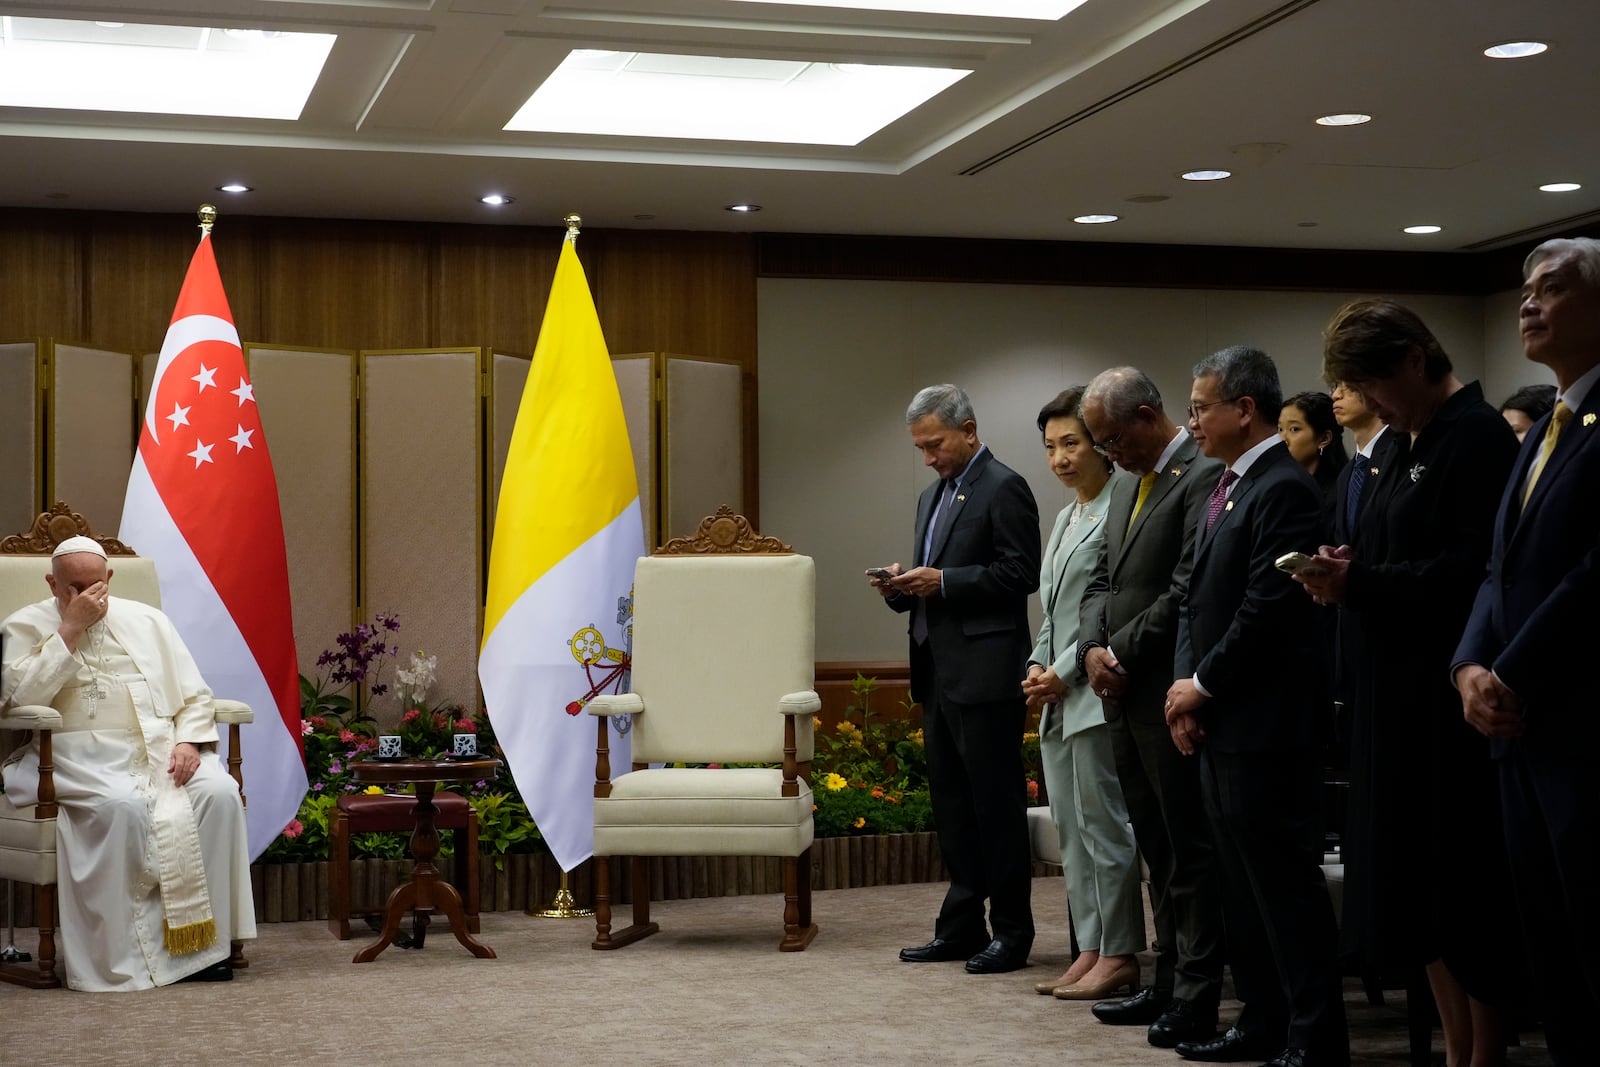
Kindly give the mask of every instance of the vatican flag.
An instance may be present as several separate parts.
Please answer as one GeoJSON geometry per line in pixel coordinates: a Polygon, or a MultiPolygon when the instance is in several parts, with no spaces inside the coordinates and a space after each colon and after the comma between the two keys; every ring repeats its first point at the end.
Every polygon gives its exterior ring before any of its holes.
{"type": "MultiPolygon", "coordinates": [[[[637,482],[619,391],[589,288],[575,250],[575,230],[563,245],[505,464],[492,541],[479,675],[490,719],[513,776],[546,843],[563,870],[571,870],[593,853],[593,792],[597,720],[581,712],[595,695],[625,691],[632,625],[631,587],[636,560],[645,552],[637,482]]],[[[610,745],[612,766],[629,766],[628,719],[616,720],[610,745]]]]}

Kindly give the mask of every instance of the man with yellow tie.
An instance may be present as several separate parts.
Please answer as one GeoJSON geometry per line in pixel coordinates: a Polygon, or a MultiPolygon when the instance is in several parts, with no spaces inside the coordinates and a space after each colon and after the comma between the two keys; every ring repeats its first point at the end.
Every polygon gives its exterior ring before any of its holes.
{"type": "Polygon", "coordinates": [[[1206,1041],[1215,1031],[1223,965],[1222,920],[1210,835],[1202,806],[1197,761],[1185,759],[1173,744],[1162,710],[1172,680],[1179,607],[1186,595],[1197,527],[1222,470],[1221,462],[1201,456],[1195,440],[1166,415],[1158,389],[1145,373],[1129,366],[1104,371],[1088,385],[1081,403],[1081,418],[1102,453],[1139,478],[1113,485],[1106,515],[1106,551],[1081,604],[1079,664],[1103,702],[1118,774],[1140,850],[1149,866],[1156,927],[1156,971],[1153,984],[1125,1000],[1096,1004],[1093,1014],[1108,1025],[1146,1025],[1150,1044],[1171,1048],[1184,1041],[1206,1041]]]}
{"type": "Polygon", "coordinates": [[[1595,612],[1600,603],[1600,362],[1600,240],[1574,238],[1544,241],[1526,258],[1519,317],[1525,356],[1552,369],[1560,392],[1554,411],[1530,429],[1499,508],[1489,569],[1454,657],[1453,674],[1467,721],[1489,738],[1499,767],[1506,834],[1517,898],[1540,996],[1535,1013],[1544,1020],[1550,1054],[1557,1065],[1597,1062],[1600,1051],[1594,1020],[1600,1013],[1600,870],[1600,777],[1593,772],[1600,727],[1592,690],[1595,612]]]}

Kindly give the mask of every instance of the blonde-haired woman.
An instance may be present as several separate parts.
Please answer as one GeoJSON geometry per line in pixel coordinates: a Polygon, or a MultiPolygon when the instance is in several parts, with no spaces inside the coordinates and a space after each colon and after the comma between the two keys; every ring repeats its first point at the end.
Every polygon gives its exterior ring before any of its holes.
{"type": "Polygon", "coordinates": [[[1038,420],[1050,469],[1076,496],[1059,515],[1042,558],[1040,593],[1045,615],[1022,687],[1030,706],[1040,711],[1041,758],[1051,812],[1058,831],[1072,921],[1080,952],[1060,978],[1036,984],[1036,991],[1066,1000],[1100,1000],[1123,988],[1132,993],[1139,987],[1139,968],[1134,954],[1146,947],[1136,848],[1119,782],[1102,704],[1076,670],[1079,604],[1104,551],[1111,479],[1131,477],[1114,473],[1077,413],[1083,390],[1076,386],[1061,393],[1041,410],[1038,420]]]}

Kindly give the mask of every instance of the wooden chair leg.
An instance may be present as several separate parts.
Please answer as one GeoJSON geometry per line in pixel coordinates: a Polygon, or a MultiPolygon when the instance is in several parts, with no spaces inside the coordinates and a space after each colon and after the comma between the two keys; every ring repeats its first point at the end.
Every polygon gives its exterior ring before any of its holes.
{"type": "Polygon", "coordinates": [[[479,823],[476,811],[469,808],[467,815],[466,839],[464,911],[469,932],[476,934],[480,932],[480,894],[479,823]]]}
{"type": "Polygon", "coordinates": [[[610,857],[595,856],[592,863],[594,882],[594,898],[597,935],[591,947],[598,950],[619,948],[658,932],[658,924],[648,921],[649,903],[647,868],[640,861],[642,857],[627,857],[633,897],[634,923],[628,927],[615,933],[611,932],[611,868],[610,857]]]}
{"type": "Polygon", "coordinates": [[[784,857],[783,870],[785,901],[784,913],[785,935],[779,946],[780,951],[803,951],[816,935],[817,929],[809,920],[810,904],[809,893],[810,885],[809,852],[803,852],[800,857],[784,857]],[[803,909],[801,902],[803,891],[805,901],[803,909]],[[806,918],[802,922],[802,909],[806,918]]]}
{"type": "Polygon", "coordinates": [[[244,942],[235,940],[230,942],[230,955],[227,961],[231,969],[238,970],[248,968],[249,962],[244,952],[244,942]]]}
{"type": "Polygon", "coordinates": [[[55,922],[57,895],[56,885],[38,886],[36,901],[39,937],[38,968],[42,976],[48,976],[52,985],[59,985],[55,972],[56,959],[55,922]]]}
{"type": "Polygon", "coordinates": [[[338,940],[348,940],[350,936],[351,880],[348,813],[336,808],[329,834],[329,903],[328,928],[338,940]]]}

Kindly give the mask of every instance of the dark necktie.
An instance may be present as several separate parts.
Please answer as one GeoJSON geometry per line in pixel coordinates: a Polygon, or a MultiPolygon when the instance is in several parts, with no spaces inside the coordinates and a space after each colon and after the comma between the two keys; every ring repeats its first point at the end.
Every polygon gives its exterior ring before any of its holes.
{"type": "Polygon", "coordinates": [[[1229,489],[1238,476],[1235,472],[1230,469],[1224,472],[1209,499],[1207,510],[1206,531],[1209,532],[1224,509],[1229,489]]]}
{"type": "MultiPolygon", "coordinates": [[[[930,519],[922,547],[920,565],[929,565],[935,546],[948,523],[956,487],[955,480],[946,480],[930,519]]],[[[913,603],[911,628],[913,639],[919,644],[926,642],[928,634],[926,611],[926,597],[917,597],[913,603]]]]}
{"type": "Polygon", "coordinates": [[[1368,457],[1359,451],[1352,461],[1351,474],[1347,487],[1346,514],[1346,538],[1353,538],[1364,488],[1369,474],[1368,457]]]}

